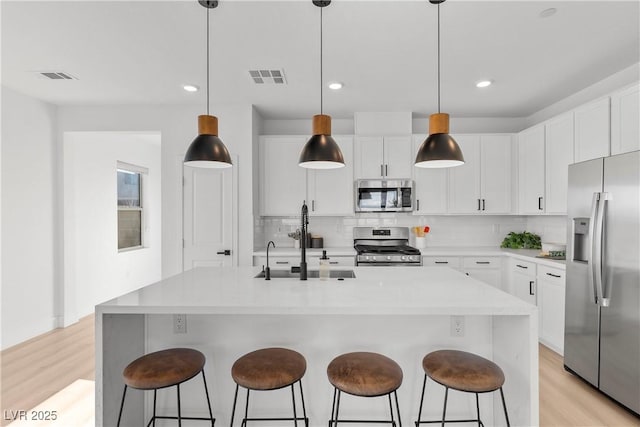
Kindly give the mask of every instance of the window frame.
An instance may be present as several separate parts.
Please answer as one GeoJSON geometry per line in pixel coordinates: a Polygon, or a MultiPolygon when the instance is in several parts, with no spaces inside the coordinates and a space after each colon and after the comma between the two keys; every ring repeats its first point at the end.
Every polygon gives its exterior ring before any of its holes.
{"type": "Polygon", "coordinates": [[[148,169],[137,165],[118,161],[116,169],[116,201],[118,217],[117,220],[117,231],[116,235],[117,241],[116,245],[118,253],[134,251],[148,247],[146,243],[146,216],[147,212],[146,201],[146,182],[148,178],[148,169]],[[140,245],[119,248],[120,224],[119,211],[140,211],[140,245]],[[119,172],[129,173],[138,175],[139,179],[138,189],[139,191],[139,206],[122,206],[118,204],[118,184],[117,177],[119,172]]]}

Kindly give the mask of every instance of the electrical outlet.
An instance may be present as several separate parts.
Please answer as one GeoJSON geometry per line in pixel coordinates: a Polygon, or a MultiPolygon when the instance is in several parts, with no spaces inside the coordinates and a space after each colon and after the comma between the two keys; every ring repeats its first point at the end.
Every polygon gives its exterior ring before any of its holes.
{"type": "Polygon", "coordinates": [[[465,320],[464,316],[451,316],[450,331],[450,335],[454,337],[464,337],[465,320]]]}
{"type": "Polygon", "coordinates": [[[187,321],[186,314],[174,314],[173,317],[173,332],[176,334],[183,334],[187,333],[187,321]]]}

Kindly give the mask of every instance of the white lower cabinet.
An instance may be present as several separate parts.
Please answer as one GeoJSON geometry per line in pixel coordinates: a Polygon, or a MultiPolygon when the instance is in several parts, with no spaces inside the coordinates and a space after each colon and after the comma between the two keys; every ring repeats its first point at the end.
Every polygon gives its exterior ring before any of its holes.
{"type": "Polygon", "coordinates": [[[540,341],[555,351],[562,355],[564,348],[564,341],[565,285],[566,279],[564,270],[549,267],[540,265],[538,269],[537,279],[539,286],[538,300],[540,324],[539,337],[540,341]]]}
{"type": "Polygon", "coordinates": [[[502,289],[502,273],[501,269],[502,261],[500,257],[492,257],[475,256],[471,257],[462,257],[462,271],[469,276],[484,282],[499,289],[502,289]]]}
{"type": "MultiPolygon", "coordinates": [[[[287,270],[292,267],[296,267],[300,266],[301,256],[279,256],[269,255],[269,267],[272,269],[287,270]]],[[[339,255],[341,256],[333,256],[328,252],[329,262],[330,267],[351,267],[355,266],[355,256],[339,255]]],[[[312,255],[307,252],[307,262],[308,268],[312,268],[316,269],[319,265],[320,254],[315,253],[312,255]]],[[[267,266],[267,260],[266,256],[254,256],[254,266],[267,266]]]]}
{"type": "Polygon", "coordinates": [[[509,291],[515,296],[525,301],[534,305],[538,303],[537,295],[536,272],[536,264],[534,263],[512,258],[510,261],[510,278],[509,291]]]}

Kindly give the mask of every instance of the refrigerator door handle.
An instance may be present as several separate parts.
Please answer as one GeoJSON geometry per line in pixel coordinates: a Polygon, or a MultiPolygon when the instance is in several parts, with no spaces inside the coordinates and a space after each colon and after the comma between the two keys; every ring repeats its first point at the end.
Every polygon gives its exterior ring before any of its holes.
{"type": "Polygon", "coordinates": [[[589,230],[587,258],[588,270],[588,282],[594,293],[594,302],[597,306],[600,300],[595,279],[595,256],[594,258],[596,239],[594,238],[596,230],[596,220],[600,196],[600,192],[595,192],[593,195],[591,211],[589,222],[589,230]]]}
{"type": "Polygon", "coordinates": [[[602,244],[605,237],[604,232],[604,223],[606,203],[610,198],[609,194],[605,192],[599,194],[599,198],[597,218],[595,226],[595,243],[593,248],[594,252],[594,277],[599,297],[599,304],[604,307],[608,307],[610,300],[604,297],[603,276],[602,266],[603,262],[602,244]]]}

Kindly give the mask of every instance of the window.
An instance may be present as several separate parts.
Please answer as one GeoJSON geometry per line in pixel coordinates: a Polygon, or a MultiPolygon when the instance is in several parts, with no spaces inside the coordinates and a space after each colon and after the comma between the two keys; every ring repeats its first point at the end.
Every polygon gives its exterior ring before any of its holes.
{"type": "Polygon", "coordinates": [[[144,220],[143,185],[147,173],[146,169],[131,165],[124,164],[119,162],[117,169],[117,197],[118,219],[118,250],[125,250],[143,247],[144,241],[143,242],[144,220]]]}

